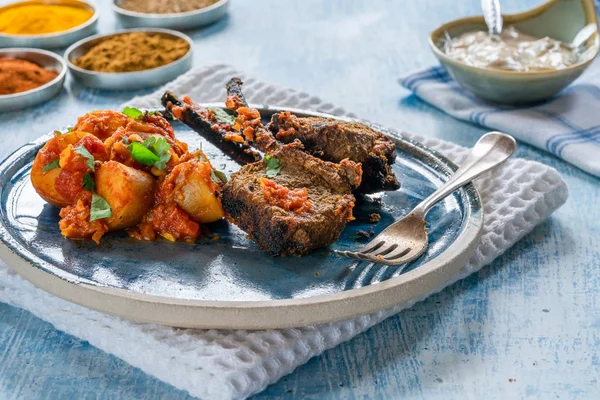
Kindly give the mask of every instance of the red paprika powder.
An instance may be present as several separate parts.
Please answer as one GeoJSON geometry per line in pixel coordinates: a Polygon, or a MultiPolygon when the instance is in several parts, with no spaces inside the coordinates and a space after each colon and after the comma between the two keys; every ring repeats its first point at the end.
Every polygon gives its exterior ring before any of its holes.
{"type": "Polygon", "coordinates": [[[58,74],[58,72],[47,70],[32,62],[24,60],[11,58],[0,58],[0,95],[7,95],[27,91],[41,86],[53,80],[58,74]]]}

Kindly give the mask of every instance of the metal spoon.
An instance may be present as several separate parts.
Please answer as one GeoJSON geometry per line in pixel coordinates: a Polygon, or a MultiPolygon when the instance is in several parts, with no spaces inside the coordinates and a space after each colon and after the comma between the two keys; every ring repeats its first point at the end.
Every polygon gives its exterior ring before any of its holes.
{"type": "Polygon", "coordinates": [[[581,29],[576,35],[572,41],[570,45],[571,48],[576,50],[580,48],[589,38],[596,34],[598,30],[598,26],[594,23],[590,23],[581,29]]]}
{"type": "Polygon", "coordinates": [[[517,146],[514,138],[509,135],[498,132],[490,132],[481,137],[472,150],[470,155],[460,168],[440,187],[432,194],[420,203],[407,215],[400,220],[389,226],[366,245],[354,252],[348,251],[335,251],[338,255],[361,260],[389,265],[396,265],[408,262],[420,256],[428,246],[428,236],[425,227],[425,215],[433,206],[459,188],[469,183],[475,178],[506,161],[512,154],[517,146]]]}
{"type": "Polygon", "coordinates": [[[500,0],[481,0],[481,5],[483,13],[484,18],[490,34],[498,37],[501,33],[503,28],[503,19],[500,6],[500,0]]]}

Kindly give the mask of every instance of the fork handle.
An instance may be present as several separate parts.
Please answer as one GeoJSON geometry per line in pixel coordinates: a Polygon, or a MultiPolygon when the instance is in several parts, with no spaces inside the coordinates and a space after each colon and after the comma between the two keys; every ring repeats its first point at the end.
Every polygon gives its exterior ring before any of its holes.
{"type": "Polygon", "coordinates": [[[506,161],[513,153],[516,147],[516,141],[512,136],[499,132],[490,132],[481,137],[472,149],[470,154],[461,167],[440,187],[433,193],[419,204],[416,208],[425,214],[437,203],[459,188],[467,184],[484,173],[506,161]]]}

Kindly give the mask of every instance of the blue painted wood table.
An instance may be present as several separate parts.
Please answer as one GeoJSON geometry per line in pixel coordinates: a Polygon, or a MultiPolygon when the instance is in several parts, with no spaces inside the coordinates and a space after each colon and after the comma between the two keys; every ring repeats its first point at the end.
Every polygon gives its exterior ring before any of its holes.
{"type": "MultiPolygon", "coordinates": [[[[517,155],[557,167],[568,183],[572,195],[566,205],[489,267],[315,359],[261,393],[256,398],[340,399],[371,398],[438,399],[470,398],[600,399],[600,180],[534,148],[521,144],[517,155]]],[[[383,125],[447,139],[471,147],[484,130],[453,119],[419,101],[395,83],[401,74],[435,63],[427,45],[427,33],[446,20],[478,13],[479,1],[427,0],[328,0],[233,0],[231,12],[225,20],[202,30],[190,32],[195,41],[195,66],[226,62],[262,80],[307,91],[383,125]]],[[[27,399],[99,398],[110,399],[156,398],[181,399],[188,395],[71,336],[62,333],[23,310],[0,304],[0,398],[27,399]]],[[[86,89],[69,80],[62,94],[42,107],[0,115],[0,158],[4,158],[17,147],[53,129],[73,123],[75,117],[93,109],[114,107],[132,96],[152,91],[114,93],[86,89]]],[[[119,29],[106,0],[101,1],[100,31],[104,33],[119,29]]],[[[504,11],[520,11],[537,4],[539,0],[503,0],[504,11]]]]}

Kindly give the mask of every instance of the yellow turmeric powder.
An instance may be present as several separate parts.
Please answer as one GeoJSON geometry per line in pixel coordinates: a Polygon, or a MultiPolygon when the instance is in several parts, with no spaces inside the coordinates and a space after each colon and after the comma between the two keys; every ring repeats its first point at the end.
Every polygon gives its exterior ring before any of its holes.
{"type": "Polygon", "coordinates": [[[81,7],[67,5],[49,4],[29,4],[25,3],[22,5],[18,5],[0,9],[0,33],[18,35],[34,35],[54,33],[69,30],[86,22],[94,15],[91,10],[81,7]]]}

